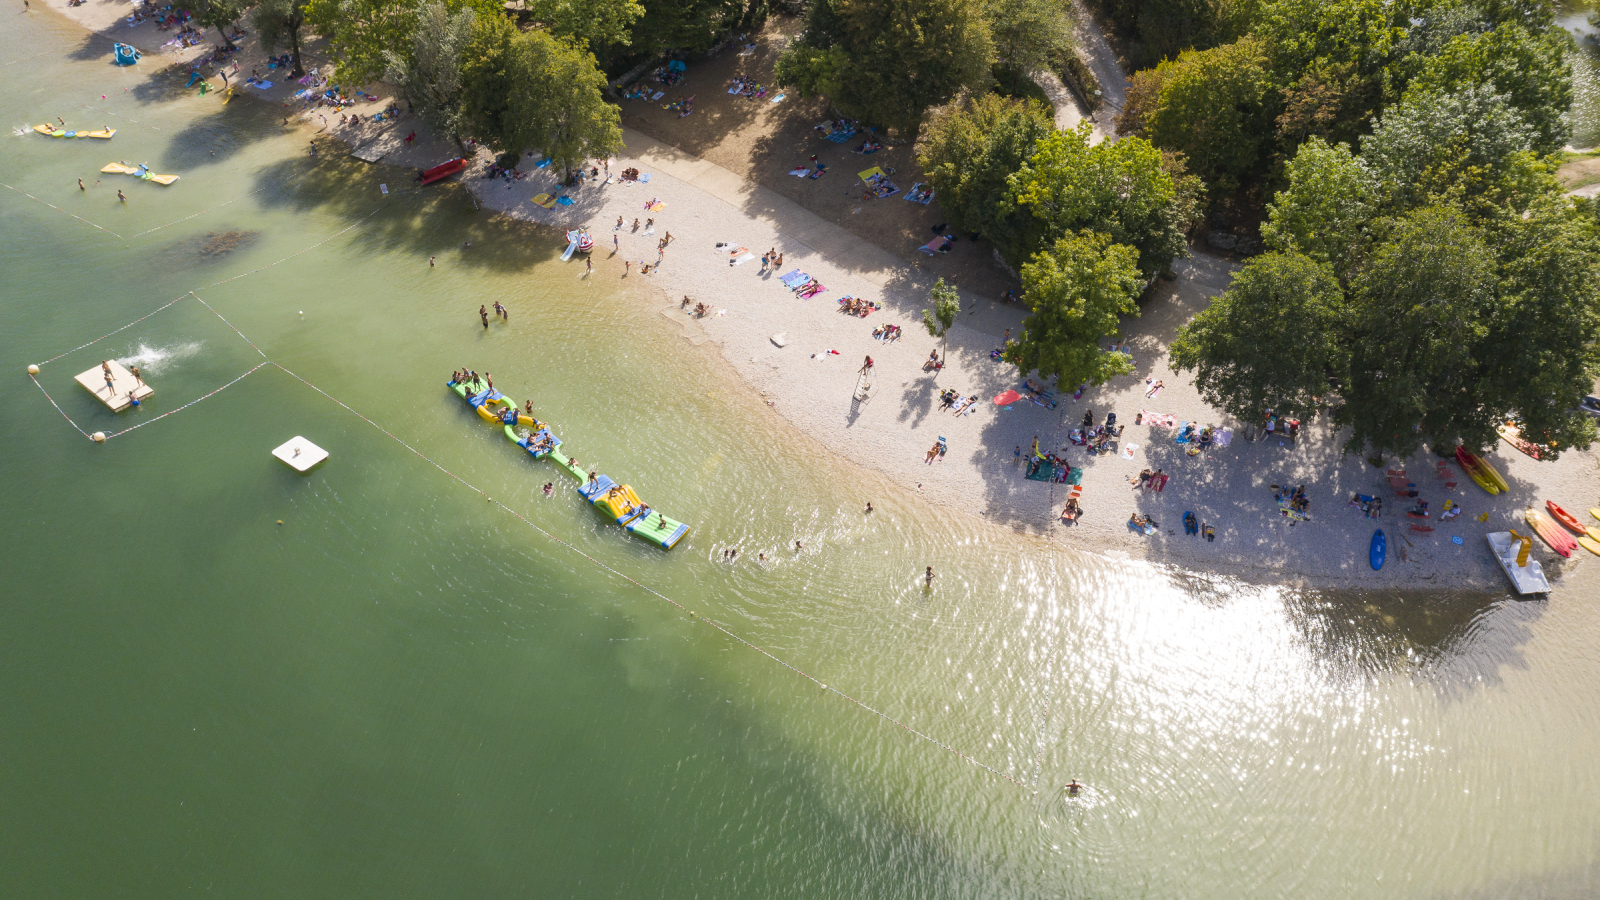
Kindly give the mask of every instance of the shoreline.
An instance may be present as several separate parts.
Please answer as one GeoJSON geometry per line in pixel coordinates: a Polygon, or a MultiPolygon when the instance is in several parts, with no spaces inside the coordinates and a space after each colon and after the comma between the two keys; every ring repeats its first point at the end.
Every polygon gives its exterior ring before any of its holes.
{"type": "MultiPolygon", "coordinates": [[[[651,279],[648,304],[679,323],[691,343],[711,342],[738,377],[792,427],[827,450],[951,511],[971,514],[1066,548],[1296,588],[1506,589],[1504,576],[1485,550],[1483,534],[1513,526],[1526,531],[1519,510],[1547,498],[1581,510],[1595,503],[1596,452],[1570,452],[1554,463],[1536,463],[1501,443],[1487,456],[1514,485],[1510,494],[1490,498],[1450,464],[1459,486],[1443,489],[1427,450],[1407,461],[1406,471],[1436,515],[1447,498],[1465,506],[1465,515],[1415,533],[1379,469],[1338,451],[1339,436],[1320,423],[1307,423],[1295,448],[1272,441],[1245,442],[1243,425],[1205,406],[1191,384],[1171,371],[1165,351],[1178,327],[1227,286],[1232,264],[1202,253],[1176,263],[1177,281],[1156,283],[1124,330],[1136,371],[1049,409],[1022,400],[1005,410],[989,399],[1023,382],[1011,367],[988,358],[1007,330],[1020,327],[1024,310],[963,293],[963,310],[949,336],[945,370],[925,373],[921,364],[939,343],[919,321],[934,274],[725,169],[625,127],[625,148],[611,164],[615,173],[632,166],[651,176],[651,181],[557,190],[555,177],[535,169],[520,183],[484,180],[491,154],[480,153],[460,176],[463,187],[486,209],[557,230],[589,224],[595,243],[588,285],[651,279]],[[1125,430],[1116,453],[1095,458],[1070,445],[1061,456],[1082,472],[1084,519],[1072,527],[1057,520],[1068,486],[1024,480],[1013,447],[1067,447],[1067,434],[1091,408],[1098,423],[1113,409],[1125,430]],[[1189,457],[1168,430],[1134,423],[1141,409],[1235,430],[1232,446],[1189,457]],[[756,258],[772,246],[785,255],[782,272],[802,270],[829,287],[820,297],[800,300],[752,258],[734,266],[720,242],[747,249],[756,258]],[[1296,525],[1279,515],[1271,485],[1306,485],[1313,520],[1296,525]],[[935,402],[944,387],[978,399],[969,415],[954,417],[935,402]],[[1367,542],[1380,526],[1393,548],[1382,572],[1367,565],[1367,542]],[[877,301],[883,308],[863,319],[841,314],[835,299],[848,294],[877,301]],[[1127,478],[1157,466],[1172,477],[1163,493],[1131,488],[1127,478]],[[1354,492],[1384,497],[1388,510],[1375,522],[1345,503],[1354,492]],[[1217,529],[1215,544],[1185,536],[1179,525],[1186,509],[1217,529]],[[877,382],[866,403],[853,400],[861,359],[871,354],[877,382]],[[1136,535],[1125,523],[1134,510],[1160,521],[1157,535],[1136,535]],[[904,328],[902,340],[889,345],[871,338],[872,329],[888,322],[904,328]],[[698,321],[679,310],[683,294],[715,308],[698,321]],[[572,205],[542,209],[531,198],[542,192],[571,195],[572,205]],[[642,276],[641,263],[655,264],[657,241],[671,233],[662,268],[642,276]],[[939,462],[924,464],[924,452],[942,436],[950,449],[939,462]],[[1145,379],[1162,379],[1168,387],[1146,400],[1145,379]],[[654,234],[630,223],[654,217],[654,234]],[[659,212],[644,209],[648,199],[666,204],[659,212]]],[[[420,169],[456,155],[451,143],[427,136],[419,120],[408,115],[396,130],[325,128],[361,160],[420,169]],[[420,137],[410,146],[399,135],[414,129],[420,137]]],[[[122,21],[109,1],[66,9],[63,0],[48,0],[50,9],[94,32],[122,21]]],[[[1555,581],[1579,565],[1546,551],[1535,554],[1555,581]]],[[[243,72],[261,58],[251,40],[238,57],[243,72]]],[[[281,103],[292,91],[280,83],[261,98],[281,103]]],[[[581,254],[568,264],[575,278],[585,275],[581,254]]]]}

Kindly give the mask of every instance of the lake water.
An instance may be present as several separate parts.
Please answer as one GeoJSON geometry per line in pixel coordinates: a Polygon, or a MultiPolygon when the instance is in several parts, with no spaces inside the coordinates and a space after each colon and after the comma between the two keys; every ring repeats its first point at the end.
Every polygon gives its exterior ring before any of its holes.
{"type": "MultiPolygon", "coordinates": [[[[110,144],[6,134],[0,180],[63,209],[0,191],[0,454],[0,685],[0,895],[11,897],[965,897],[1577,897],[1600,891],[1600,661],[1593,564],[1542,603],[1463,593],[1326,594],[1250,584],[1079,553],[933,508],[823,454],[733,381],[714,351],[685,342],[656,299],[578,280],[551,233],[489,219],[457,186],[408,193],[408,173],[330,159],[314,167],[268,106],[153,89],[70,26],[37,12],[0,31],[0,118],[14,129],[51,118],[120,129],[110,144]],[[266,353],[530,520],[560,545],[285,373],[268,366],[205,402],[97,447],[79,436],[24,376],[24,368],[114,329],[193,290],[266,353]],[[570,450],[695,528],[670,554],[631,539],[578,501],[551,464],[521,457],[442,386],[464,364],[556,423],[570,450]],[[300,478],[267,454],[296,433],[331,450],[330,462],[300,478]],[[97,171],[115,158],[183,176],[169,189],[97,171]],[[612,573],[659,591],[816,679],[810,681],[612,573]],[[500,299],[512,321],[483,330],[474,311],[500,299]],[[941,575],[930,593],[918,576],[931,563],[941,575]]],[[[193,298],[44,368],[40,381],[86,431],[124,429],[205,395],[261,362],[261,356],[193,298]],[[71,380],[107,355],[138,361],[158,395],[144,408],[113,417],[71,380]]]]}

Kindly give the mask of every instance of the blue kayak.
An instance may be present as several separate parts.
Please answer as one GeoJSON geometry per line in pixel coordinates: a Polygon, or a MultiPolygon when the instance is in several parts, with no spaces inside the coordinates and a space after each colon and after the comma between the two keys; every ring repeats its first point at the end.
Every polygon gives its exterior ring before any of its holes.
{"type": "Polygon", "coordinates": [[[1382,529],[1377,529],[1372,537],[1370,548],[1370,563],[1373,570],[1380,570],[1385,564],[1387,544],[1386,535],[1382,529]]]}

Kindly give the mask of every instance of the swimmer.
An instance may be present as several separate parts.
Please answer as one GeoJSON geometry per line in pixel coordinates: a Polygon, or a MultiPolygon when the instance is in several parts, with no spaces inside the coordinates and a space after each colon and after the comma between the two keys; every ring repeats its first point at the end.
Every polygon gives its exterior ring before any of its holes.
{"type": "Polygon", "coordinates": [[[119,189],[117,192],[119,202],[126,202],[126,198],[127,199],[122,190],[119,189]]]}
{"type": "Polygon", "coordinates": [[[1074,779],[1065,786],[1069,797],[1077,797],[1083,786],[1074,779]]]}
{"type": "Polygon", "coordinates": [[[758,562],[765,562],[767,558],[764,552],[758,552],[758,562]]]}
{"type": "Polygon", "coordinates": [[[866,504],[865,513],[871,514],[874,510],[872,503],[870,501],[866,504]]]}
{"type": "Polygon", "coordinates": [[[803,543],[799,540],[795,540],[795,552],[801,552],[803,549],[803,543]]]}

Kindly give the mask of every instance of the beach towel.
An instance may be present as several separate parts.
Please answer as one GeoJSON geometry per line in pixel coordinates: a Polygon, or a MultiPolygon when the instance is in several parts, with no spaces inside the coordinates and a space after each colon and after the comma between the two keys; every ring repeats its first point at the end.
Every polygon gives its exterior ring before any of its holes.
{"type": "Polygon", "coordinates": [[[795,177],[805,178],[809,175],[810,171],[809,167],[805,166],[796,166],[790,170],[788,174],[795,177]]]}
{"type": "Polygon", "coordinates": [[[1190,422],[1184,421],[1179,427],[1179,432],[1174,441],[1179,444],[1185,444],[1190,442],[1191,438],[1184,434],[1190,422]]]}
{"type": "Polygon", "coordinates": [[[769,100],[773,103],[777,103],[786,98],[786,94],[780,93],[769,100]]]}
{"type": "Polygon", "coordinates": [[[543,169],[549,167],[552,161],[548,158],[542,158],[534,163],[534,169],[543,169]]]}
{"type": "Polygon", "coordinates": [[[858,176],[864,183],[874,176],[886,176],[881,167],[876,166],[858,173],[858,176]]]}
{"type": "Polygon", "coordinates": [[[948,248],[952,242],[948,237],[941,236],[935,238],[919,249],[923,253],[931,256],[948,248]]]}
{"type": "Polygon", "coordinates": [[[929,204],[935,195],[935,191],[925,183],[919,182],[914,184],[910,190],[903,199],[907,201],[925,205],[929,204]]]}
{"type": "Polygon", "coordinates": [[[809,276],[797,269],[789,273],[781,276],[778,280],[791,288],[804,283],[809,280],[809,276]]]}
{"type": "Polygon", "coordinates": [[[826,140],[835,143],[843,144],[857,133],[854,128],[844,131],[836,131],[826,136],[826,140]]]}
{"type": "Polygon", "coordinates": [[[540,193],[532,198],[532,202],[541,207],[546,209],[553,208],[557,202],[555,198],[548,193],[540,193]]]}
{"type": "Polygon", "coordinates": [[[826,168],[819,165],[817,169],[808,177],[813,180],[819,178],[826,173],[826,168]]]}
{"type": "MultiPolygon", "coordinates": [[[[727,93],[732,95],[741,93],[743,89],[743,85],[737,84],[728,88],[727,93]]],[[[742,51],[740,55],[745,55],[742,51]]]]}
{"type": "Polygon", "coordinates": [[[1124,446],[1120,455],[1124,460],[1133,460],[1135,451],[1138,449],[1138,445],[1130,443],[1124,446]]]}
{"type": "Polygon", "coordinates": [[[728,254],[730,258],[736,258],[741,255],[747,253],[748,248],[744,246],[738,246],[733,249],[729,250],[728,254]]]}
{"type": "Polygon", "coordinates": [[[661,99],[664,95],[664,91],[656,91],[650,98],[652,101],[661,99]]]}
{"type": "Polygon", "coordinates": [[[754,255],[748,252],[732,260],[732,265],[740,265],[745,262],[755,259],[754,255]]]}
{"type": "Polygon", "coordinates": [[[666,207],[666,203],[663,201],[659,201],[646,208],[652,212],[662,212],[666,207]]]}
{"type": "Polygon", "coordinates": [[[575,202],[570,196],[562,195],[556,200],[560,205],[567,206],[574,205],[575,202]]]}
{"type": "Polygon", "coordinates": [[[1214,445],[1219,448],[1228,447],[1231,443],[1233,432],[1231,428],[1222,428],[1214,433],[1214,445]]]}
{"type": "Polygon", "coordinates": [[[643,183],[649,183],[652,177],[652,173],[641,173],[638,177],[638,182],[643,183]]]}
{"type": "Polygon", "coordinates": [[[1175,415],[1155,413],[1146,409],[1140,409],[1140,423],[1153,427],[1171,428],[1176,425],[1175,415]]]}
{"type": "Polygon", "coordinates": [[[248,82],[249,85],[263,90],[272,88],[274,86],[272,82],[268,81],[256,81],[252,82],[248,82]]]}

